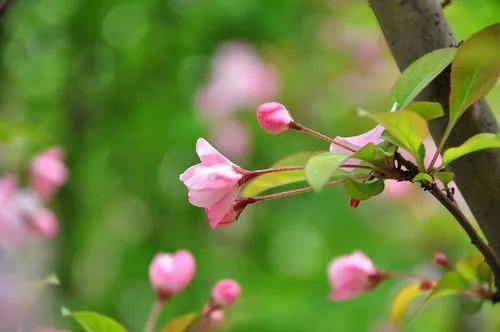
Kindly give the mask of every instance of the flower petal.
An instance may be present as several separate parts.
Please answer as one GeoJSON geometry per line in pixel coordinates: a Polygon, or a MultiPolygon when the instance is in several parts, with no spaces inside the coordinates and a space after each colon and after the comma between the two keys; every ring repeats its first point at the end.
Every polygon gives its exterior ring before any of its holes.
{"type": "Polygon", "coordinates": [[[234,164],[219,152],[203,138],[198,138],[196,146],[196,151],[201,161],[204,165],[209,166],[216,164],[224,164],[232,166],[234,164]]]}

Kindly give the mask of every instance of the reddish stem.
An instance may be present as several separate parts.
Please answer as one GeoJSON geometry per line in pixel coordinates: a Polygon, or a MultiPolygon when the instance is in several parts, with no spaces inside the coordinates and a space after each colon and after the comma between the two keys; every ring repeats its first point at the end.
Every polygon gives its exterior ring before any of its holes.
{"type": "Polygon", "coordinates": [[[330,143],[334,144],[347,150],[352,152],[356,152],[357,151],[348,146],[343,144],[336,141],[332,138],[326,135],[314,130],[304,126],[294,121],[293,121],[288,125],[290,129],[298,130],[299,131],[303,131],[313,136],[317,137],[330,143]]]}

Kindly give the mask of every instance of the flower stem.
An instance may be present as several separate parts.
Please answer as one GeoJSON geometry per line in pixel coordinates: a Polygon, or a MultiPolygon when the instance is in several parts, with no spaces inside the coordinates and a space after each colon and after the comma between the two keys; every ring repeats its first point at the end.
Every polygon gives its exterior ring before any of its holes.
{"type": "MultiPolygon", "coordinates": [[[[251,203],[255,203],[282,198],[290,196],[295,195],[312,191],[314,189],[309,186],[305,187],[277,193],[263,196],[246,198],[246,202],[250,204],[251,203]]],[[[336,180],[325,183],[324,186],[333,186],[341,183],[345,180],[341,179],[340,180],[336,180]]],[[[359,177],[355,177],[358,179],[363,178],[368,178],[370,175],[363,175],[359,177]]]]}
{"type": "Polygon", "coordinates": [[[389,277],[398,278],[398,279],[415,280],[420,281],[427,280],[431,280],[433,279],[424,276],[413,274],[402,272],[388,272],[389,277]]]}
{"type": "Polygon", "coordinates": [[[144,332],[152,332],[163,307],[164,303],[165,302],[159,301],[161,300],[156,299],[153,305],[144,329],[144,332]]]}
{"type": "Polygon", "coordinates": [[[343,144],[336,141],[332,138],[326,135],[314,130],[304,126],[294,121],[293,121],[289,124],[289,128],[294,130],[303,131],[313,136],[317,137],[330,143],[336,145],[352,152],[356,152],[356,150],[348,146],[343,144]]]}
{"type": "Polygon", "coordinates": [[[448,138],[451,132],[450,130],[446,129],[441,139],[437,149],[427,169],[427,173],[431,171],[433,169],[434,165],[437,160],[438,157],[441,153],[443,149],[444,145],[448,138]]]}
{"type": "Polygon", "coordinates": [[[265,169],[251,171],[251,176],[254,177],[259,176],[265,174],[279,172],[291,171],[298,170],[303,170],[304,168],[304,166],[289,166],[285,167],[281,167],[265,169]]]}

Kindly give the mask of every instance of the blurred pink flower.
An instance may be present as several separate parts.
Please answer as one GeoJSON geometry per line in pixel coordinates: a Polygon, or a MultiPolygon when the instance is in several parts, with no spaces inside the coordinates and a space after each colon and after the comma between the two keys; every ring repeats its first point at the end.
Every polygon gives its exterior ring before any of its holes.
{"type": "Polygon", "coordinates": [[[331,261],[328,268],[328,276],[333,289],[330,294],[330,299],[337,301],[351,299],[373,288],[378,282],[374,280],[378,273],[378,271],[370,259],[361,251],[356,251],[350,254],[338,257],[331,261]]]}
{"type": "Polygon", "coordinates": [[[235,302],[240,295],[241,291],[241,287],[240,287],[239,283],[232,279],[222,279],[216,283],[212,289],[212,300],[214,304],[219,307],[225,307],[229,306],[235,302]]]}
{"type": "Polygon", "coordinates": [[[202,163],[192,166],[180,175],[180,179],[186,186],[188,190],[189,202],[196,206],[205,208],[209,220],[209,224],[213,227],[217,227],[221,224],[226,224],[233,221],[231,219],[235,215],[235,211],[234,207],[240,188],[239,181],[243,178],[242,170],[222,155],[205,140],[201,138],[197,140],[196,151],[202,163]]]}
{"type": "Polygon", "coordinates": [[[41,207],[34,211],[29,217],[30,227],[33,232],[38,235],[45,237],[51,238],[55,237],[58,233],[59,227],[57,218],[52,211],[46,208],[41,207]]]}
{"type": "Polygon", "coordinates": [[[275,102],[267,102],[259,106],[256,113],[258,121],[261,127],[265,130],[271,133],[277,134],[286,131],[288,128],[288,126],[293,120],[288,110],[282,104],[275,102]]]}
{"type": "Polygon", "coordinates": [[[37,327],[34,332],[67,332],[68,330],[58,328],[50,327],[37,327]]]}
{"type": "Polygon", "coordinates": [[[171,296],[182,291],[191,281],[195,272],[195,262],[194,258],[190,252],[185,250],[179,250],[172,254],[166,253],[160,253],[155,256],[152,261],[149,268],[149,277],[153,288],[158,298],[162,301],[168,300],[171,296]]]}
{"type": "Polygon", "coordinates": [[[212,62],[210,78],[207,84],[200,89],[197,96],[197,108],[208,118],[216,118],[234,112],[243,107],[251,107],[272,97],[276,94],[278,88],[277,77],[276,73],[273,67],[262,62],[254,49],[246,43],[239,41],[227,41],[219,46],[214,57],[212,62]]]}
{"type": "Polygon", "coordinates": [[[240,159],[244,157],[249,153],[251,141],[251,138],[247,128],[241,123],[232,119],[219,119],[213,123],[213,128],[212,128],[214,144],[224,153],[232,157],[233,158],[240,159]]]}
{"type": "Polygon", "coordinates": [[[22,218],[23,208],[19,203],[21,202],[20,197],[19,190],[17,186],[16,179],[13,175],[7,174],[0,178],[0,245],[4,246],[14,244],[26,237],[27,231],[22,218]]]}
{"type": "Polygon", "coordinates": [[[53,147],[45,150],[36,155],[32,161],[30,167],[30,184],[34,191],[43,199],[49,199],[54,194],[56,190],[66,182],[68,176],[66,167],[63,160],[63,153],[61,147],[53,147]]]}

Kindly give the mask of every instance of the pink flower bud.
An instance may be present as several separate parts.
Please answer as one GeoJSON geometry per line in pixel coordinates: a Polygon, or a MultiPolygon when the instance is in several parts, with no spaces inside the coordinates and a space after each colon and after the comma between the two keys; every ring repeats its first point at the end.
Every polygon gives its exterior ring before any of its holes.
{"type": "Polygon", "coordinates": [[[351,254],[338,257],[331,262],[328,268],[328,274],[331,285],[333,289],[330,294],[330,298],[337,301],[350,299],[355,297],[374,288],[379,282],[385,278],[385,274],[379,272],[375,267],[370,259],[362,251],[356,251],[351,254]]]}
{"type": "Polygon", "coordinates": [[[208,317],[210,326],[214,327],[222,325],[224,323],[225,317],[224,311],[220,309],[215,309],[214,311],[214,307],[208,304],[203,307],[203,314],[207,315],[208,317]]]}
{"type": "Polygon", "coordinates": [[[232,304],[236,301],[239,296],[241,292],[241,288],[239,284],[235,280],[229,279],[223,279],[216,283],[212,290],[212,300],[215,305],[222,307],[226,307],[232,304]]]}
{"type": "Polygon", "coordinates": [[[257,108],[257,118],[260,125],[263,129],[271,133],[277,134],[286,131],[288,128],[288,126],[293,120],[290,114],[286,108],[282,104],[274,102],[269,102],[261,105],[257,108]]]}
{"type": "Polygon", "coordinates": [[[195,272],[195,261],[191,253],[185,250],[179,250],[172,254],[166,253],[160,253],[155,256],[152,261],[149,268],[149,277],[153,288],[159,300],[164,301],[168,299],[173,295],[180,292],[189,284],[193,277],[195,272]]]}
{"type": "Polygon", "coordinates": [[[205,140],[201,138],[197,141],[196,151],[202,163],[192,166],[180,175],[180,180],[184,183],[188,190],[189,202],[196,206],[205,208],[209,220],[209,224],[213,227],[230,223],[238,217],[239,213],[235,213],[233,206],[235,205],[239,192],[244,171],[239,167],[235,165],[221,154],[205,140]]]}
{"type": "Polygon", "coordinates": [[[444,252],[436,252],[433,259],[434,263],[437,265],[449,268],[452,266],[447,256],[444,252]]]}
{"type": "Polygon", "coordinates": [[[58,233],[58,221],[56,217],[53,212],[45,208],[40,208],[35,211],[29,216],[30,227],[36,234],[41,236],[50,238],[55,237],[58,233]]]}
{"type": "Polygon", "coordinates": [[[55,193],[57,189],[65,183],[67,179],[67,169],[63,161],[63,153],[60,147],[53,147],[40,152],[32,161],[30,167],[30,184],[38,195],[43,199],[48,199],[55,193]]]}
{"type": "Polygon", "coordinates": [[[423,289],[423,291],[432,289],[434,286],[434,282],[431,280],[425,279],[421,281],[420,286],[419,286],[422,291],[423,289]]]}
{"type": "Polygon", "coordinates": [[[359,206],[360,202],[360,200],[359,199],[351,198],[349,200],[349,206],[352,208],[357,208],[359,206]]]}

